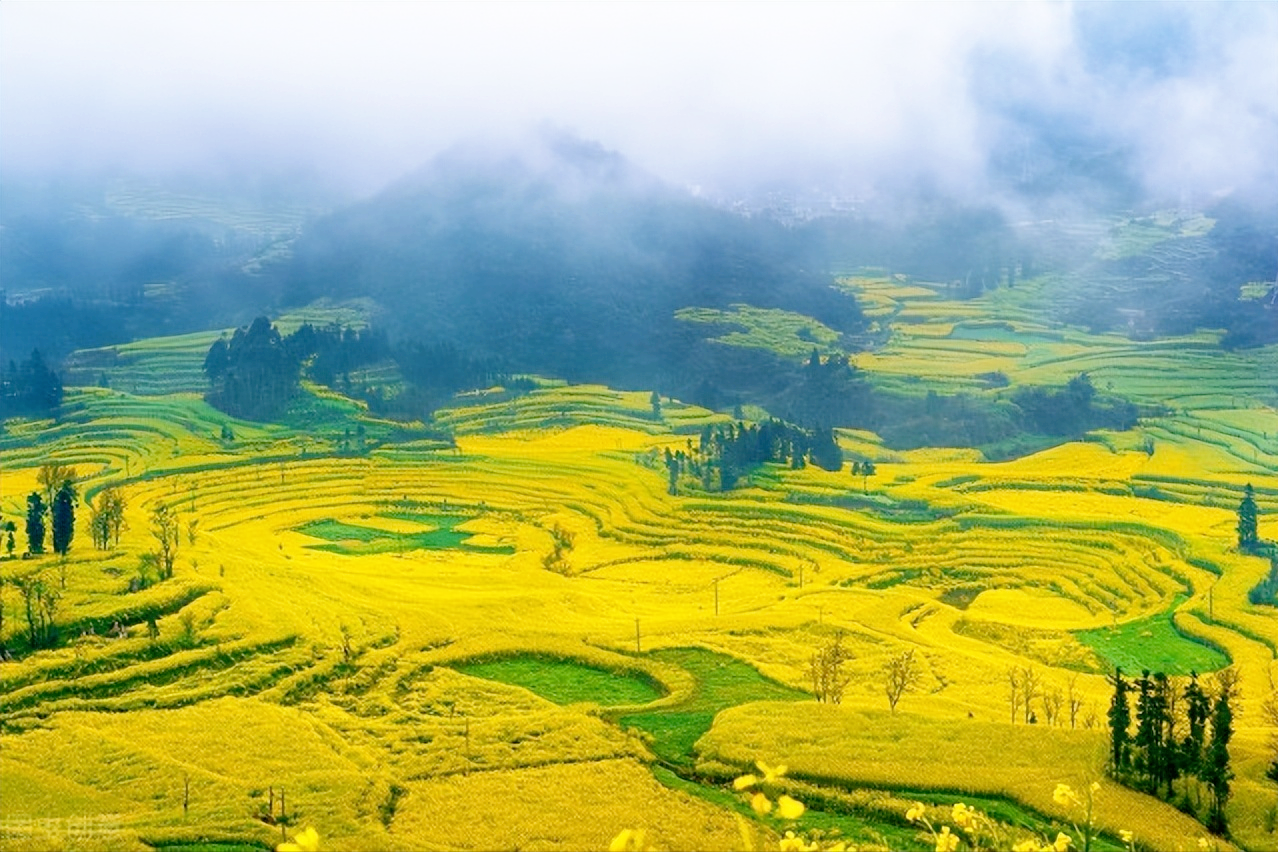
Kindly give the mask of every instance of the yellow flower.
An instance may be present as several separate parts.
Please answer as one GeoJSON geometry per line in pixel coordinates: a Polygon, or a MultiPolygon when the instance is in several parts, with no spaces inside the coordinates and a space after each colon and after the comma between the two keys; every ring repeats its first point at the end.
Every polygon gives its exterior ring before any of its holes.
{"type": "Polygon", "coordinates": [[[781,840],[779,844],[779,849],[783,852],[814,852],[820,848],[814,841],[812,844],[805,844],[802,838],[795,835],[794,831],[787,831],[785,835],[781,840]]]}
{"type": "Polygon", "coordinates": [[[1038,852],[1039,847],[1037,841],[1034,839],[1028,839],[1016,844],[1012,845],[1012,852],[1038,852]]]}
{"type": "Polygon", "coordinates": [[[1099,791],[1102,785],[1097,781],[1093,781],[1090,786],[1091,791],[1094,793],[1099,791]]]}
{"type": "Polygon", "coordinates": [[[763,760],[758,760],[755,765],[763,775],[763,783],[771,783],[784,776],[788,768],[785,764],[779,764],[775,767],[769,767],[763,760]]]}
{"type": "Polygon", "coordinates": [[[772,803],[768,797],[760,792],[756,792],[752,798],[750,803],[753,810],[760,815],[766,815],[770,813],[773,807],[772,803]]]}
{"type": "Polygon", "coordinates": [[[914,822],[923,817],[925,810],[925,806],[921,803],[915,801],[907,811],[905,815],[907,821],[914,822]]]}
{"type": "Polygon", "coordinates": [[[959,827],[967,829],[974,826],[974,812],[961,802],[954,805],[952,811],[952,819],[959,827]]]}
{"type": "Polygon", "coordinates": [[[612,839],[609,845],[609,852],[642,852],[644,848],[645,829],[624,829],[612,839]]]}
{"type": "Polygon", "coordinates": [[[958,836],[951,833],[948,826],[943,826],[941,833],[936,836],[935,852],[955,852],[959,842],[958,836]]]}
{"type": "Polygon", "coordinates": [[[1206,850],[1210,849],[1211,844],[1206,837],[1200,837],[1198,840],[1198,845],[1201,849],[1206,850]]]}
{"type": "Polygon", "coordinates": [[[795,820],[802,816],[805,810],[805,806],[800,802],[786,795],[781,795],[777,801],[778,809],[777,807],[778,814],[782,819],[791,820],[795,820]]]}
{"type": "Polygon", "coordinates": [[[1072,839],[1067,835],[1059,831],[1053,845],[1054,852],[1066,852],[1073,843],[1072,839]]]}
{"type": "Polygon", "coordinates": [[[295,835],[292,841],[280,843],[276,848],[277,852],[319,852],[319,835],[313,827],[308,826],[301,832],[295,835]]]}
{"type": "Polygon", "coordinates": [[[757,784],[759,779],[754,774],[748,774],[739,777],[734,780],[733,785],[734,789],[738,791],[746,789],[757,784]]]}
{"type": "Polygon", "coordinates": [[[1119,831],[1120,838],[1124,844],[1130,846],[1134,839],[1134,834],[1129,830],[1123,829],[1119,831]]]}

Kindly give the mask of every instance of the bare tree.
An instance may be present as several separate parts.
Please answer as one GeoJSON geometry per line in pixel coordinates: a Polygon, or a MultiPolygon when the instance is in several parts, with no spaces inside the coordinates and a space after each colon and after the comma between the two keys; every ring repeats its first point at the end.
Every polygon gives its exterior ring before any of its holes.
{"type": "Polygon", "coordinates": [[[1044,712],[1045,721],[1048,726],[1055,726],[1058,722],[1065,698],[1060,688],[1054,686],[1050,691],[1044,690],[1041,699],[1044,712]]]}
{"type": "Polygon", "coordinates": [[[921,678],[921,673],[918,668],[914,649],[910,648],[890,658],[884,667],[884,680],[885,690],[892,713],[904,694],[915,686],[921,678]]]}
{"type": "Polygon", "coordinates": [[[1039,696],[1041,689],[1041,682],[1039,677],[1032,666],[1026,666],[1021,669],[1021,696],[1025,723],[1029,725],[1034,717],[1032,710],[1032,701],[1039,696]]]}
{"type": "Polygon", "coordinates": [[[1074,673],[1069,679],[1067,686],[1067,703],[1071,729],[1077,728],[1077,716],[1082,706],[1082,699],[1076,689],[1078,674],[1074,673]]]}
{"type": "Polygon", "coordinates": [[[839,631],[832,640],[826,641],[813,653],[809,663],[809,671],[815,696],[819,702],[839,704],[851,677],[843,672],[844,663],[853,658],[852,654],[843,647],[843,632],[839,631]]]}
{"type": "Polygon", "coordinates": [[[1008,689],[1008,694],[1010,705],[1010,714],[1011,722],[1014,726],[1020,705],[1021,678],[1019,670],[1014,666],[1010,666],[1007,671],[1008,689]]]}

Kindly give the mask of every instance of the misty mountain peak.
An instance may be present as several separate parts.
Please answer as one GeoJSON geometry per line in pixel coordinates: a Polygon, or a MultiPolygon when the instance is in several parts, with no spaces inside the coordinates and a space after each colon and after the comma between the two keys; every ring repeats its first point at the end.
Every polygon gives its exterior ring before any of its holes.
{"type": "Polygon", "coordinates": [[[595,141],[558,127],[542,126],[519,137],[502,139],[474,139],[454,145],[437,156],[424,167],[391,187],[390,194],[415,194],[424,190],[473,192],[478,189],[505,191],[534,188],[567,201],[581,201],[600,194],[657,192],[665,186],[659,179],[636,166],[624,156],[595,141]]]}

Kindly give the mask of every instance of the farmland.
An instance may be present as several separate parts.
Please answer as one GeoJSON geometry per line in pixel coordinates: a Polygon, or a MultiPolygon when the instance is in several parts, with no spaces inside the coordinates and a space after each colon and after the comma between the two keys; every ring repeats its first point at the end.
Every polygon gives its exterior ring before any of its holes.
{"type": "MultiPolygon", "coordinates": [[[[116,483],[129,498],[121,544],[95,551],[82,508],[70,557],[0,561],[6,581],[41,572],[63,587],[56,648],[26,649],[19,598],[6,583],[4,635],[16,658],[0,665],[0,792],[6,816],[0,849],[72,844],[90,814],[94,848],[265,848],[310,825],[330,848],[604,848],[622,829],[644,829],[657,848],[740,848],[737,814],[755,817],[729,783],[759,760],[790,765],[785,788],[811,808],[796,824],[758,818],[752,828],[772,846],[784,829],[837,829],[860,845],[929,848],[903,813],[916,798],[937,809],[962,798],[1052,838],[1073,816],[1051,796],[1058,782],[1080,787],[1103,774],[1111,666],[1206,674],[1231,663],[1241,675],[1229,822],[1239,847],[1278,849],[1263,704],[1278,676],[1276,610],[1247,601],[1269,564],[1235,549],[1235,511],[1246,483],[1255,486],[1262,537],[1278,538],[1277,347],[1225,353],[1211,333],[1145,342],[1048,322],[1059,284],[1046,276],[960,303],[939,285],[865,273],[839,282],[862,299],[887,342],[853,359],[875,385],[904,393],[991,393],[985,374],[1000,373],[1012,387],[1062,383],[1084,371],[1098,387],[1161,410],[1136,426],[993,463],[971,449],[890,450],[874,433],[839,431],[845,458],[873,460],[873,476],[766,465],[732,492],[708,492],[686,477],[672,495],[657,455],[681,449],[729,416],[665,398],[655,414],[646,391],[541,381],[531,392],[461,395],[430,424],[455,436],[451,445],[423,426],[378,420],[359,404],[313,386],[278,424],[231,419],[199,399],[201,358],[217,333],[151,340],[77,356],[85,376],[56,420],[10,422],[0,438],[0,514],[20,522],[43,462],[74,464],[85,499],[116,483]],[[1024,724],[1007,705],[1007,671],[1033,666],[1043,692],[1077,696],[1077,715],[1024,724]],[[151,584],[130,583],[153,541],[149,513],[162,502],[184,523],[174,577],[151,584]],[[809,664],[814,651],[838,635],[850,654],[841,705],[813,701],[809,664]],[[920,680],[891,711],[882,689],[886,661],[913,648],[920,680]]],[[[1104,781],[1096,818],[1109,849],[1127,829],[1144,848],[1195,848],[1204,828],[1168,804],[1104,781]]],[[[837,341],[828,328],[793,314],[735,306],[733,312],[683,311],[683,320],[737,327],[719,341],[797,356],[837,341]]],[[[335,309],[325,305],[301,316],[320,322],[335,309]]]]}

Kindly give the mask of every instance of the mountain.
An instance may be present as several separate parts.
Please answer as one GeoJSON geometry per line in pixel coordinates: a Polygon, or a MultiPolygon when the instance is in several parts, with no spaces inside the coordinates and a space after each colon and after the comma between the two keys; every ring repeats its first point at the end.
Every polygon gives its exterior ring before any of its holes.
{"type": "Polygon", "coordinates": [[[446,342],[479,356],[499,358],[512,369],[644,388],[680,380],[691,360],[705,356],[705,328],[678,321],[674,312],[685,307],[724,308],[740,303],[787,310],[813,317],[842,333],[861,329],[862,315],[853,297],[835,290],[817,242],[804,232],[732,214],[666,185],[596,144],[549,132],[522,149],[456,148],[369,200],[319,219],[296,241],[283,290],[286,302],[301,303],[322,297],[370,296],[386,309],[386,329],[396,338],[446,342]]]}

